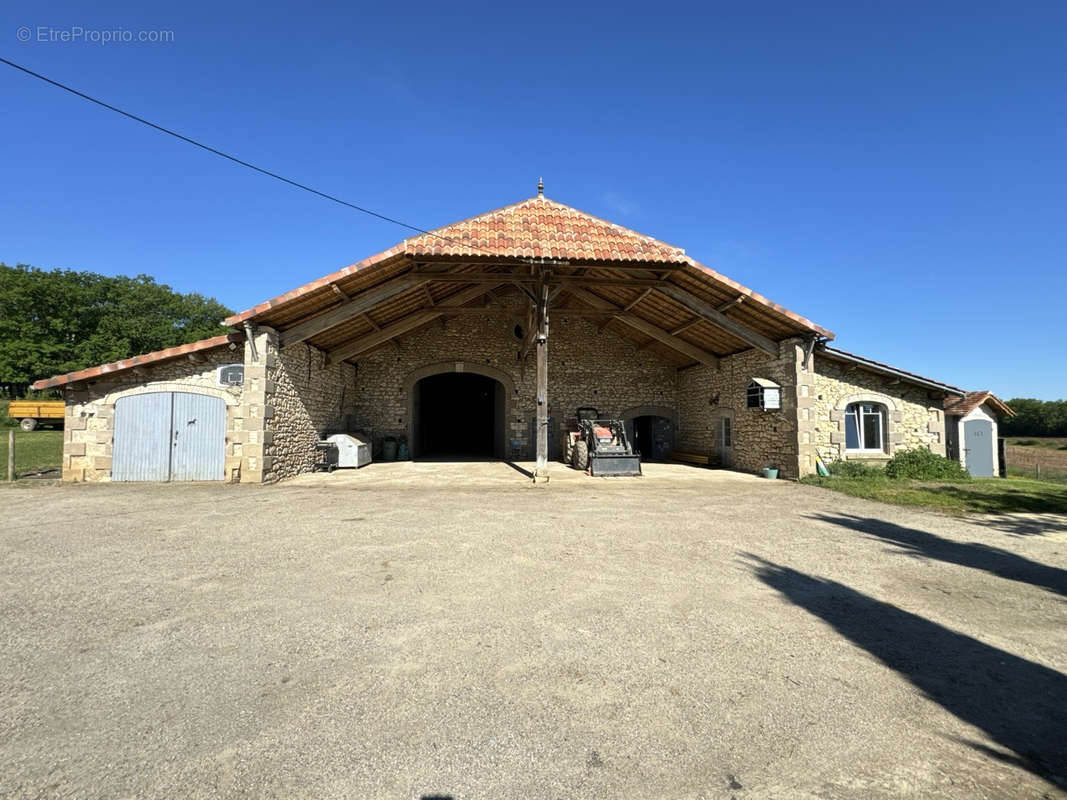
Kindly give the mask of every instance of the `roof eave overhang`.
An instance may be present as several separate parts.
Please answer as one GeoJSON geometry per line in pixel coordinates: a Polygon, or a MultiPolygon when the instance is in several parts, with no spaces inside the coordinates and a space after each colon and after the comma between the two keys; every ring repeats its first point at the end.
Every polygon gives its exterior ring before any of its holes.
{"type": "Polygon", "coordinates": [[[100,379],[121,372],[207,351],[243,342],[244,336],[238,333],[228,333],[222,335],[117,361],[40,380],[32,384],[32,389],[39,391],[94,379],[100,379]]]}
{"type": "Polygon", "coordinates": [[[615,269],[655,271],[684,271],[703,279],[710,279],[735,291],[749,303],[765,308],[821,340],[827,341],[836,338],[833,332],[749,289],[687,256],[680,255],[677,260],[651,261],[627,260],[593,260],[587,259],[473,255],[465,253],[446,255],[408,252],[402,244],[369,257],[225,319],[224,325],[239,327],[289,303],[353,275],[368,270],[384,269],[402,262],[453,263],[510,266],[556,266],[574,269],[582,268],[608,270],[615,269]]]}
{"type": "Polygon", "coordinates": [[[931,390],[943,392],[947,394],[964,396],[966,393],[963,389],[920,376],[834,348],[824,346],[819,352],[824,355],[835,360],[847,362],[877,373],[891,376],[905,382],[931,390]]]}

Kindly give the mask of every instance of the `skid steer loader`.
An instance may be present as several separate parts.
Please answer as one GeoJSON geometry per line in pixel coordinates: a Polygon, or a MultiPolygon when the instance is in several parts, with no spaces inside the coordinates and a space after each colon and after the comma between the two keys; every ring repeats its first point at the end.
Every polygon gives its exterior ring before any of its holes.
{"type": "Polygon", "coordinates": [[[569,435],[570,466],[583,471],[588,470],[590,475],[597,477],[620,476],[638,476],[642,474],[640,456],[634,453],[621,420],[599,420],[594,409],[579,409],[576,424],[569,435]]]}

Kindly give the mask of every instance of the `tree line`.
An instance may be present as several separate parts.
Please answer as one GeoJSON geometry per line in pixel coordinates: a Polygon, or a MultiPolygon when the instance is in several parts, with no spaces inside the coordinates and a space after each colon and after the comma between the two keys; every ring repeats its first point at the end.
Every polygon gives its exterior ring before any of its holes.
{"type": "Polygon", "coordinates": [[[146,275],[112,277],[86,271],[44,270],[23,264],[12,266],[0,263],[0,391],[11,397],[21,396],[35,380],[223,334],[220,322],[233,312],[214,299],[197,294],[182,294],[146,275]]]}
{"type": "Polygon", "coordinates": [[[1013,398],[1007,402],[1016,413],[1015,417],[1001,421],[998,432],[1002,436],[1048,436],[1067,437],[1067,400],[1042,401],[1030,398],[1013,398]]]}

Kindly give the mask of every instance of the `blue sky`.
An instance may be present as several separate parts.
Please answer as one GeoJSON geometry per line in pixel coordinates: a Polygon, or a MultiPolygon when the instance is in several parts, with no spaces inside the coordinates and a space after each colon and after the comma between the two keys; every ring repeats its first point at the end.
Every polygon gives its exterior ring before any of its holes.
{"type": "MultiPolygon", "coordinates": [[[[7,3],[0,12],[0,53],[42,73],[285,175],[422,227],[434,227],[531,196],[543,174],[547,196],[681,246],[697,259],[837,333],[837,346],[966,388],[990,388],[1003,396],[1066,397],[1067,377],[1063,352],[1067,240],[1067,5],[1061,3],[725,4],[475,4],[61,3],[7,3]],[[158,44],[37,41],[76,26],[86,30],[173,30],[173,42],[158,44]],[[20,25],[31,29],[31,42],[18,41],[20,25]]],[[[5,190],[0,201],[0,261],[128,274],[148,273],[182,291],[200,291],[240,310],[394,244],[406,231],[317,199],[177,142],[0,65],[0,146],[5,190]]]]}

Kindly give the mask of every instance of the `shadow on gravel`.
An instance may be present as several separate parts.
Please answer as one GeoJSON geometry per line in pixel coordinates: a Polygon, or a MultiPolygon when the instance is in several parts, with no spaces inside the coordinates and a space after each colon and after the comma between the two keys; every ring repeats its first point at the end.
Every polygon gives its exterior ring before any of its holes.
{"type": "Polygon", "coordinates": [[[814,514],[811,518],[848,528],[896,545],[906,553],[921,558],[928,558],[984,571],[1002,578],[1034,585],[1062,595],[1067,595],[1067,570],[1042,564],[1002,549],[981,544],[957,542],[923,531],[876,519],[843,514],[814,514]]]}
{"type": "Polygon", "coordinates": [[[839,633],[909,680],[926,696],[963,721],[980,729],[1008,753],[978,742],[965,741],[969,746],[990,756],[1015,765],[1064,787],[1067,741],[1063,712],[1067,705],[1067,676],[875,599],[838,582],[817,578],[746,553],[756,577],[793,603],[828,623],[839,633]]]}
{"type": "Polygon", "coordinates": [[[1001,532],[1019,536],[1040,536],[1067,531],[1067,516],[1060,514],[1038,514],[1027,516],[1005,514],[1005,515],[982,517],[971,517],[969,521],[1001,532]]]}

